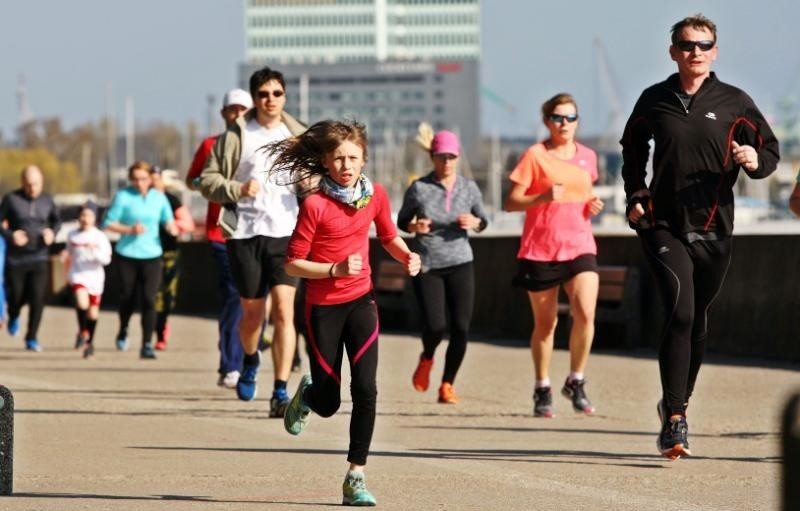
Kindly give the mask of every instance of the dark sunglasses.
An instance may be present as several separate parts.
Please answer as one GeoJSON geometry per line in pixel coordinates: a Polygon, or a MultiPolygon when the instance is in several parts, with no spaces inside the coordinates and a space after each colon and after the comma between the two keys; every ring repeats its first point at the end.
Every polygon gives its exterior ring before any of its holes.
{"type": "Polygon", "coordinates": [[[698,41],[681,40],[676,42],[675,46],[682,51],[687,52],[692,52],[696,46],[697,47],[704,52],[711,50],[715,45],[715,41],[708,40],[698,41]]]}
{"type": "Polygon", "coordinates": [[[563,115],[557,114],[551,114],[547,116],[549,120],[554,123],[559,124],[565,121],[569,123],[572,123],[578,120],[578,114],[563,115]]]}
{"type": "Polygon", "coordinates": [[[259,98],[264,99],[269,97],[271,95],[275,98],[279,98],[283,96],[284,95],[284,91],[279,90],[273,91],[261,91],[261,90],[257,92],[258,99],[259,98]]]}

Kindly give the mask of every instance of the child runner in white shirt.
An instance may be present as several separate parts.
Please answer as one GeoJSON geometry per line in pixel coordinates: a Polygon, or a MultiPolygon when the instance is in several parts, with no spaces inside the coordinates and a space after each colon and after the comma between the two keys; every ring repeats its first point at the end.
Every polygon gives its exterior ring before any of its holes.
{"type": "Polygon", "coordinates": [[[67,252],[69,269],[67,278],[74,296],[79,329],[75,344],[76,349],[83,348],[83,358],[90,358],[94,355],[93,338],[99,313],[99,309],[105,281],[105,271],[104,266],[110,264],[112,252],[110,242],[104,233],[96,227],[97,213],[97,205],[89,200],[81,209],[78,220],[80,226],[69,233],[67,240],[67,252]]]}

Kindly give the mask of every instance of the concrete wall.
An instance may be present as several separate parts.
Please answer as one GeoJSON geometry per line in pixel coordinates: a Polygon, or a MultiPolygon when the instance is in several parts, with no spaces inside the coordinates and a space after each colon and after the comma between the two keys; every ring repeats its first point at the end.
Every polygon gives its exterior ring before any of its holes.
{"type": "MultiPolygon", "coordinates": [[[[800,237],[788,235],[747,235],[734,237],[732,262],[724,285],[709,314],[709,350],[721,353],[755,356],[791,361],[800,361],[800,289],[800,265],[786,255],[800,253],[800,237]]],[[[517,340],[526,343],[534,323],[525,291],[511,287],[511,280],[517,270],[516,255],[519,237],[477,237],[472,239],[476,271],[476,300],[472,328],[473,333],[482,337],[517,340]]],[[[648,267],[643,259],[638,239],[634,235],[597,236],[599,264],[636,266],[640,268],[643,302],[642,306],[643,322],[641,346],[658,347],[663,321],[663,308],[648,267]]],[[[622,331],[610,325],[597,325],[596,346],[618,348],[623,346],[622,331]]],[[[557,334],[563,344],[566,332],[559,330],[557,334]]]]}
{"type": "MultiPolygon", "coordinates": [[[[733,260],[724,286],[709,315],[710,349],[722,353],[756,356],[789,361],[800,361],[800,294],[797,289],[800,278],[800,266],[792,257],[800,252],[800,237],[788,235],[748,235],[734,237],[733,260]]],[[[519,241],[517,236],[499,237],[473,237],[476,273],[476,299],[472,333],[483,338],[509,340],[526,343],[534,324],[525,292],[511,287],[511,280],[516,271],[516,253],[519,241]]],[[[183,243],[181,262],[182,274],[176,313],[214,316],[219,306],[216,285],[216,271],[206,242],[183,243]]],[[[643,315],[643,332],[640,346],[658,346],[663,310],[648,269],[643,260],[637,237],[624,235],[614,236],[598,236],[599,264],[639,266],[642,279],[643,315]]],[[[418,317],[409,285],[405,302],[411,306],[406,311],[383,310],[382,325],[388,329],[417,331],[418,317]]],[[[599,347],[622,347],[621,331],[613,327],[599,324],[595,343],[599,347]]],[[[113,262],[108,271],[104,307],[114,308],[118,301],[113,262]]],[[[377,260],[388,256],[373,239],[371,256],[373,268],[377,268],[377,260]]],[[[563,329],[556,333],[562,342],[566,334],[563,329]]],[[[392,301],[393,308],[404,301],[392,301]]]]}

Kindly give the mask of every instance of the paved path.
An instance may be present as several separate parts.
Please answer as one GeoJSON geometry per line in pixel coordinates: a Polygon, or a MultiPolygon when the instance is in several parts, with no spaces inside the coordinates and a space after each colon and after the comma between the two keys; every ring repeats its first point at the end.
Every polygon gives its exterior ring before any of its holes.
{"type": "MultiPolygon", "coordinates": [[[[590,362],[588,391],[599,411],[595,417],[576,416],[562,397],[556,397],[557,417],[552,420],[531,418],[532,366],[526,348],[472,342],[456,385],[463,402],[457,406],[436,404],[434,389],[423,395],[413,391],[409,381],[421,346],[413,336],[382,335],[381,341],[378,418],[366,480],[384,510],[607,510],[776,510],[780,500],[780,412],[790,392],[800,389],[798,366],[777,367],[755,361],[715,359],[704,367],[689,417],[694,458],[671,463],[656,455],[654,443],[657,423],[654,407],[658,395],[657,366],[652,353],[595,353],[590,362]]],[[[23,352],[21,340],[0,332],[0,382],[14,390],[16,405],[14,497],[0,497],[1,510],[146,510],[269,510],[322,509],[339,504],[341,480],[345,471],[350,402],[346,396],[339,414],[327,420],[315,416],[301,437],[286,435],[280,421],[265,418],[271,369],[261,369],[262,393],[254,403],[237,402],[233,392],[216,387],[215,323],[208,319],[174,317],[171,347],[155,361],[140,361],[136,350],[118,354],[113,348],[116,315],[103,313],[98,329],[98,351],[94,360],[85,361],[72,349],[75,314],[69,309],[48,308],[41,338],[46,351],[38,354],[23,352]]],[[[555,380],[567,374],[567,352],[557,351],[552,365],[555,380]]],[[[442,368],[438,359],[433,373],[438,379],[442,368]]]]}

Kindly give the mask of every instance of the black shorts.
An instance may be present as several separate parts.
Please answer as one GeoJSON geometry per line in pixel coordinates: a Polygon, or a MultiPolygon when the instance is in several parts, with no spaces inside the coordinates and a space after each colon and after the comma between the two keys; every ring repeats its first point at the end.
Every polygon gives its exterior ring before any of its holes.
{"type": "Polygon", "coordinates": [[[570,280],[577,274],[588,271],[597,272],[597,265],[596,256],[592,254],[585,254],[569,261],[548,262],[532,261],[524,259],[519,260],[519,270],[513,281],[513,285],[531,291],[543,291],[560,285],[570,280]]]}
{"type": "Polygon", "coordinates": [[[297,286],[298,279],[285,274],[284,266],[289,237],[275,238],[263,236],[257,236],[247,239],[227,239],[226,245],[231,267],[231,272],[239,292],[240,297],[248,299],[264,298],[269,290],[276,285],[284,285],[297,286]]]}

